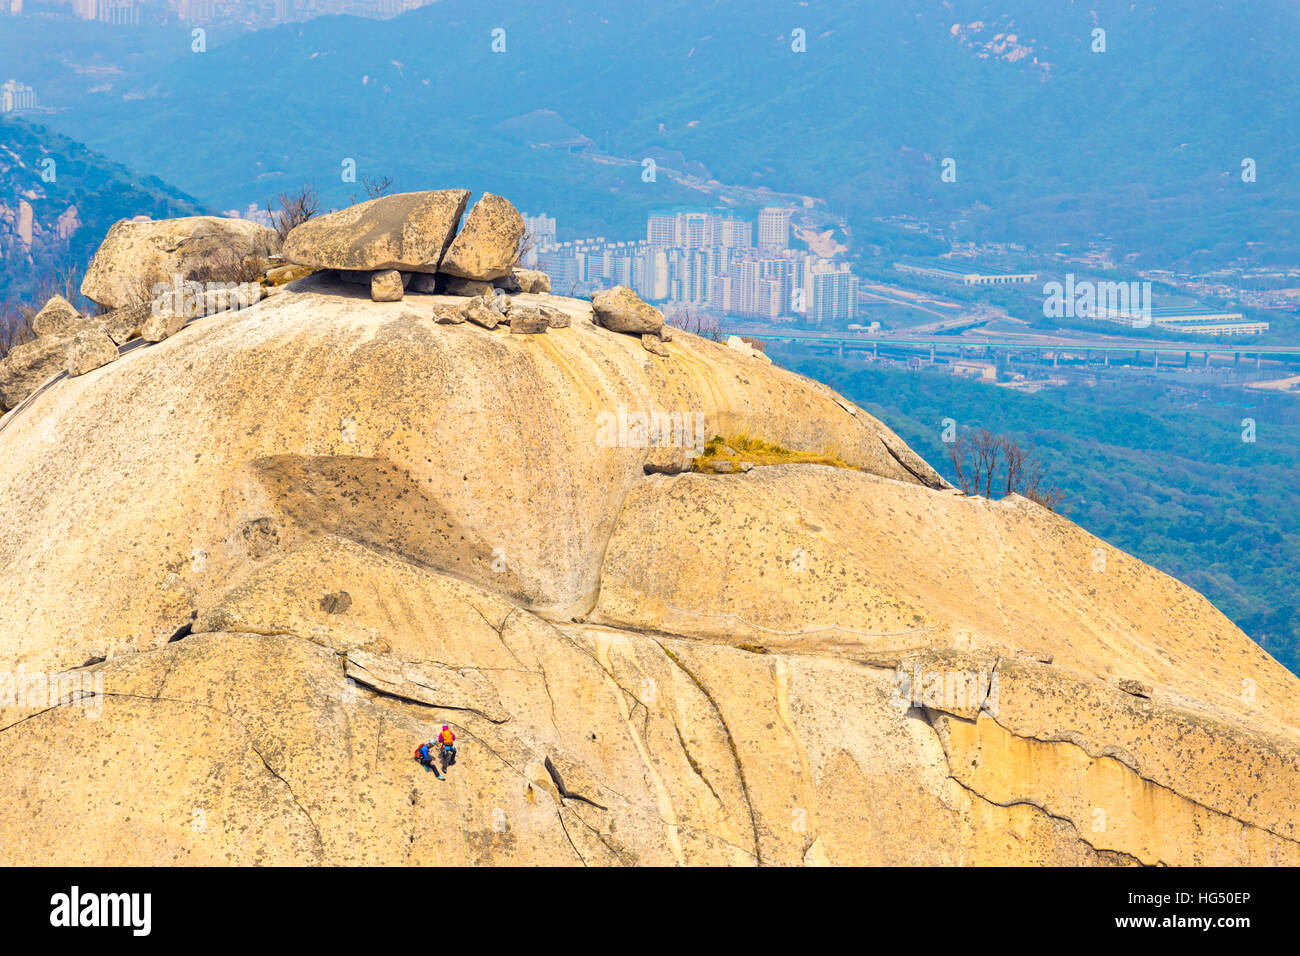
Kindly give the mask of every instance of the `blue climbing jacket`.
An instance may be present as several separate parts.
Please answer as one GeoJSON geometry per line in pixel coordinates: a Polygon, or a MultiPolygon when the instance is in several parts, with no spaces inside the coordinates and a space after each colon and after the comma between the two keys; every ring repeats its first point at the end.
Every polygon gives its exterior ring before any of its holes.
{"type": "Polygon", "coordinates": [[[431,759],[429,749],[429,745],[426,743],[420,746],[417,751],[417,758],[424,763],[429,763],[431,759]]]}

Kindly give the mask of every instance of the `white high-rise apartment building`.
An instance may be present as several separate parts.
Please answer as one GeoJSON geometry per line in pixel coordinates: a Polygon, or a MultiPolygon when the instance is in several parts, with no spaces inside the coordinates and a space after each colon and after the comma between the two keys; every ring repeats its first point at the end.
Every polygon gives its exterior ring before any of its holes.
{"type": "Polygon", "coordinates": [[[532,216],[525,213],[523,216],[526,233],[533,238],[535,246],[540,247],[552,246],[556,244],[556,220],[543,214],[532,216]]]}
{"type": "Polygon", "coordinates": [[[789,247],[789,230],[791,214],[790,209],[770,207],[761,210],[758,216],[758,243],[760,250],[779,251],[789,247]]]}
{"type": "Polygon", "coordinates": [[[37,105],[37,98],[33,88],[11,79],[0,86],[0,113],[6,113],[18,110],[36,109],[37,105]]]}
{"type": "Polygon", "coordinates": [[[698,249],[719,246],[729,248],[749,247],[752,243],[752,224],[732,217],[700,212],[671,214],[654,214],[647,219],[647,241],[658,248],[671,248],[698,249]]]}

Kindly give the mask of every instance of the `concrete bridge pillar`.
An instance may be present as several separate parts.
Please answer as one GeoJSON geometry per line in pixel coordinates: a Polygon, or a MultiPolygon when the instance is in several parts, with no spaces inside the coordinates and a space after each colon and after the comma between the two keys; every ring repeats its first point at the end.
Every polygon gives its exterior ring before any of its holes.
{"type": "Polygon", "coordinates": [[[930,364],[934,364],[936,359],[936,349],[935,345],[931,344],[930,349],[929,360],[930,364]]]}

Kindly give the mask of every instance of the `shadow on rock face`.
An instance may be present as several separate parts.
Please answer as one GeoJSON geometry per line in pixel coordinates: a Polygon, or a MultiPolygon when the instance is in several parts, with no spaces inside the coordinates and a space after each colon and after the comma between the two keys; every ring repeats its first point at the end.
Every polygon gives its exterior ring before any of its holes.
{"type": "Polygon", "coordinates": [[[494,570],[493,547],[470,530],[429,493],[406,469],[388,459],[351,456],[279,455],[255,460],[253,471],[280,512],[282,521],[304,539],[330,533],[398,556],[407,561],[468,580],[503,595],[526,600],[521,583],[512,569],[494,570]]]}

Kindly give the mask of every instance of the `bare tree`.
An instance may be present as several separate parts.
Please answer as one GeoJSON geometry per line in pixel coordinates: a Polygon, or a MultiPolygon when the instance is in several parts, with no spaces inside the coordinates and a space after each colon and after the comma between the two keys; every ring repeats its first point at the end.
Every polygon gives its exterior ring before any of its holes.
{"type": "Polygon", "coordinates": [[[1029,459],[1029,454],[1017,445],[1014,440],[1003,436],[1000,440],[1004,463],[1004,479],[1003,487],[1005,495],[1009,495],[1016,491],[1022,484],[1024,477],[1024,470],[1029,459]]]}
{"type": "Polygon", "coordinates": [[[974,486],[978,495],[982,479],[984,497],[991,497],[992,486],[1002,446],[1001,439],[986,428],[981,428],[974,433],[972,440],[972,452],[974,463],[974,486]]]}
{"type": "Polygon", "coordinates": [[[1047,485],[1042,464],[1035,459],[1031,459],[1027,469],[1019,492],[1025,497],[1042,505],[1055,512],[1057,506],[1064,500],[1065,495],[1053,485],[1047,485]]]}
{"type": "Polygon", "coordinates": [[[369,177],[363,178],[363,186],[367,194],[370,199],[375,199],[387,194],[393,185],[393,180],[389,177],[385,176],[379,179],[373,179],[369,177]]]}
{"type": "Polygon", "coordinates": [[[12,349],[34,339],[35,335],[31,327],[31,318],[34,313],[10,300],[0,303],[0,359],[4,358],[12,349]]]}
{"type": "Polygon", "coordinates": [[[1033,452],[1022,448],[1011,438],[999,435],[981,427],[967,435],[956,434],[947,444],[949,456],[957,482],[964,493],[992,497],[994,483],[1004,495],[1019,494],[1054,511],[1065,497],[1059,489],[1048,483],[1043,465],[1033,452]]]}
{"type": "Polygon", "coordinates": [[[512,263],[512,267],[520,267],[529,253],[537,247],[537,239],[530,232],[525,231],[518,244],[512,263]]]}
{"type": "Polygon", "coordinates": [[[676,329],[703,337],[712,341],[722,341],[722,334],[720,323],[717,317],[711,313],[699,310],[689,306],[675,310],[667,319],[668,324],[676,329]]]}
{"type": "Polygon", "coordinates": [[[315,216],[319,209],[319,201],[315,188],[310,186],[304,186],[294,194],[281,193],[278,198],[279,210],[274,210],[268,202],[272,225],[283,241],[292,229],[306,222],[315,216]]]}
{"type": "Polygon", "coordinates": [[[951,462],[959,484],[964,494],[970,494],[970,484],[966,471],[966,459],[969,451],[967,438],[960,434],[955,434],[951,441],[946,442],[951,462]]]}

